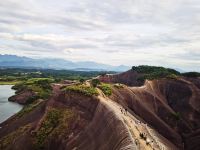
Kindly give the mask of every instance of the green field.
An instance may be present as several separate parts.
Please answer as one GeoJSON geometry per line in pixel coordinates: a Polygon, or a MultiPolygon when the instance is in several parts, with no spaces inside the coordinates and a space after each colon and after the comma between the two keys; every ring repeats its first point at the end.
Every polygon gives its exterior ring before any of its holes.
{"type": "Polygon", "coordinates": [[[20,82],[21,81],[0,81],[0,85],[14,85],[20,82]]]}

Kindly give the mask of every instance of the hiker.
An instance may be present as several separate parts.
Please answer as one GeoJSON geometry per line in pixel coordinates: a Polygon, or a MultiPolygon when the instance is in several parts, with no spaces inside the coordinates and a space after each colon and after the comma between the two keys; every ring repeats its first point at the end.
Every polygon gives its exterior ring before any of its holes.
{"type": "Polygon", "coordinates": [[[138,145],[139,144],[139,140],[137,139],[135,139],[135,144],[138,145]]]}
{"type": "Polygon", "coordinates": [[[123,111],[121,107],[120,108],[122,115],[123,113],[123,111]]]}
{"type": "Polygon", "coordinates": [[[127,116],[127,108],[125,108],[125,113],[127,116]]]}

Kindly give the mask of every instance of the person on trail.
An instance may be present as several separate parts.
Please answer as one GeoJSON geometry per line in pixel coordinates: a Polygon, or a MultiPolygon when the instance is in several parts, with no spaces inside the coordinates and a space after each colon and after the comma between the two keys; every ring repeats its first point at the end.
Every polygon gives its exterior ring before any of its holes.
{"type": "Polygon", "coordinates": [[[125,115],[127,115],[127,108],[125,108],[125,115]]]}
{"type": "Polygon", "coordinates": [[[139,140],[137,139],[135,139],[135,144],[138,145],[139,144],[139,140]]]}
{"type": "Polygon", "coordinates": [[[123,111],[121,107],[120,108],[122,115],[123,113],[123,111]]]}

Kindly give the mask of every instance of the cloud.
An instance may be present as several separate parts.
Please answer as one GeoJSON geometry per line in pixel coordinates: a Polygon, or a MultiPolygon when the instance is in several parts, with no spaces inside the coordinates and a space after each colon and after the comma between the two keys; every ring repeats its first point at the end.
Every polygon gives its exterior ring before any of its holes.
{"type": "Polygon", "coordinates": [[[140,1],[134,0],[103,0],[99,1],[89,0],[78,1],[70,0],[60,0],[56,1],[52,0],[8,0],[0,2],[0,54],[14,54],[32,57],[51,57],[62,58],[77,61],[89,60],[116,65],[122,64],[129,65],[145,64],[158,65],[180,68],[188,70],[199,70],[200,46],[199,42],[200,38],[200,2],[197,0],[141,0],[140,1]]]}

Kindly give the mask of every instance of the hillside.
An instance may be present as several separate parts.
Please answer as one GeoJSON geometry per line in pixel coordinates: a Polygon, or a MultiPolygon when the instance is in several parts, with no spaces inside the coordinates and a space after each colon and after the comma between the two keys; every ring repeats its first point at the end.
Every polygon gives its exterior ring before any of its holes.
{"type": "MultiPolygon", "coordinates": [[[[40,97],[30,100],[26,100],[19,95],[27,92],[27,87],[41,87],[45,81],[36,81],[27,83],[16,87],[17,93],[11,100],[20,103],[23,99],[25,105],[24,109],[1,124],[0,135],[0,149],[11,150],[22,150],[47,149],[52,150],[56,149],[61,150],[108,150],[112,149],[117,150],[121,149],[126,150],[131,149],[135,150],[166,149],[173,150],[177,149],[196,150],[200,147],[199,142],[200,132],[200,78],[197,76],[193,77],[183,74],[171,69],[160,67],[138,66],[140,67],[134,67],[130,70],[126,72],[118,74],[104,74],[93,79],[81,82],[50,83],[46,84],[43,90],[50,89],[51,93],[48,97],[40,97]]],[[[30,92],[35,90],[29,88],[30,92]]]]}

